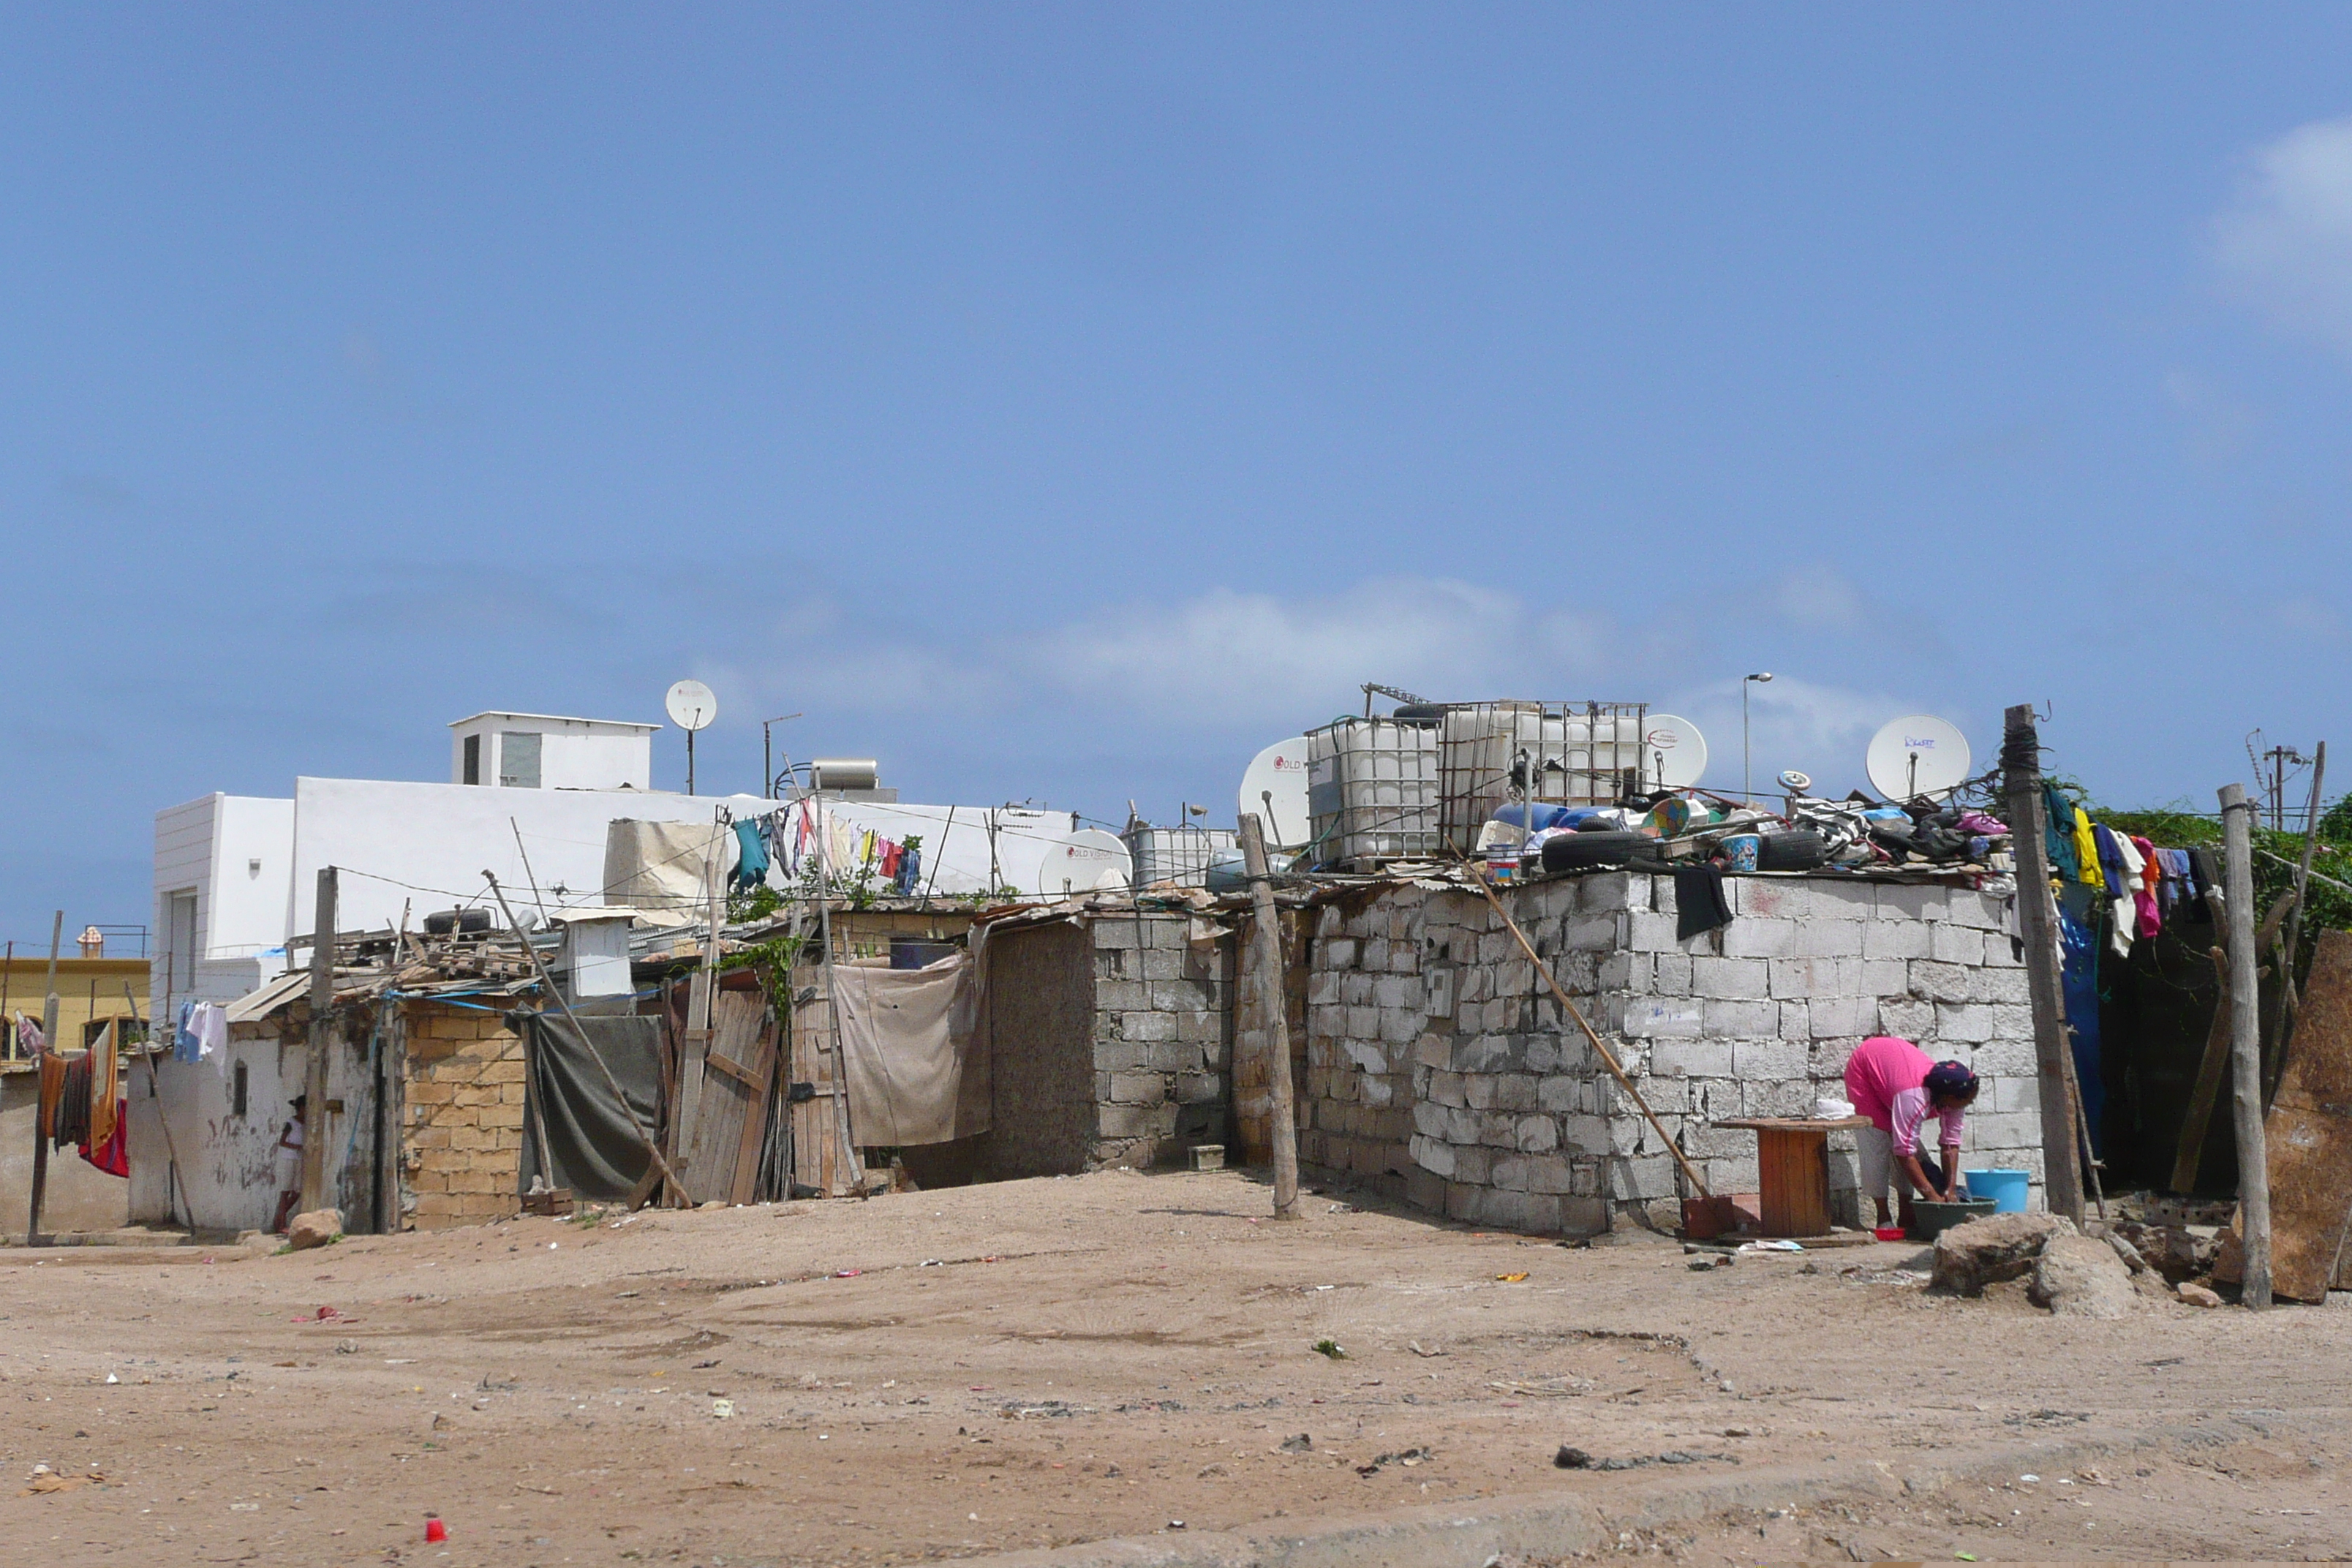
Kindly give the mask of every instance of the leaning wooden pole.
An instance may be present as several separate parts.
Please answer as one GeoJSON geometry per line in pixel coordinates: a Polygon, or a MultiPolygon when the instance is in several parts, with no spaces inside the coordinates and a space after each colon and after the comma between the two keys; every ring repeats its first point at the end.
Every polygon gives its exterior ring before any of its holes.
{"type": "Polygon", "coordinates": [[[2233,783],[2219,791],[2224,830],[2226,916],[2231,927],[2227,948],[2231,969],[2230,1005],[2231,1017],[2233,1111],[2240,1173],[2241,1226],[2244,1260],[2242,1300],[2248,1308],[2261,1311],[2272,1306],[2271,1224],[2260,1057],[2260,1018],[2252,866],[2252,805],[2242,785],[2233,783]]]}
{"type": "MultiPolygon", "coordinates": [[[[41,1246],[40,1217],[45,1197],[47,1161],[51,1129],[46,1122],[37,1073],[34,1121],[36,1136],[26,1247],[41,1246]]],[[[57,1051],[59,1004],[56,977],[61,942],[63,913],[61,909],[55,913],[44,1008],[42,1054],[57,1051]]]]}
{"type": "Polygon", "coordinates": [[[2284,943],[2277,960],[2280,981],[2272,1033],[2273,1058],[2267,1087],[2273,1093],[2283,1073],[2292,1029],[2299,1005],[2294,973],[2318,833],[2327,745],[2323,740],[2315,746],[2304,843],[2292,890],[2293,899],[2285,926],[2284,943]]]}
{"type": "Polygon", "coordinates": [[[1274,1210],[1277,1218],[1296,1217],[1298,1184],[1295,1102],[1278,915],[1271,884],[1269,864],[1260,820],[1256,814],[1241,813],[1237,824],[1253,903],[1252,963],[1267,1044],[1270,1131],[1274,1166],[1274,1210]]]}
{"type": "Polygon", "coordinates": [[[2036,719],[2032,704],[2006,710],[2002,761],[2032,1021],[2047,1207],[2079,1225],[2085,1218],[2081,1162],[2077,1152],[2077,1109],[2074,1095],[2055,910],[2045,837],[2047,827],[2036,719]]]}

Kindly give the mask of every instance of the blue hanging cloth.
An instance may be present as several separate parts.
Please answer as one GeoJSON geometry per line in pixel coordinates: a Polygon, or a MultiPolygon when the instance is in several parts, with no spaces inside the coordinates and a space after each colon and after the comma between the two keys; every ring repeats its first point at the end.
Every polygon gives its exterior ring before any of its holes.
{"type": "Polygon", "coordinates": [[[2063,960],[2062,988],[2078,1086],[2095,1157],[2104,1158],[2105,1091],[2103,1079],[2098,985],[2099,942],[2091,899],[2084,899],[2084,914],[2093,916],[2087,922],[2068,907],[2073,900],[2062,900],[2058,913],[2060,942],[2063,960]]]}
{"type": "Polygon", "coordinates": [[[739,860],[732,878],[732,883],[737,891],[747,891],[763,883],[769,868],[769,858],[757,820],[745,820],[734,824],[734,831],[739,842],[739,860]]]}

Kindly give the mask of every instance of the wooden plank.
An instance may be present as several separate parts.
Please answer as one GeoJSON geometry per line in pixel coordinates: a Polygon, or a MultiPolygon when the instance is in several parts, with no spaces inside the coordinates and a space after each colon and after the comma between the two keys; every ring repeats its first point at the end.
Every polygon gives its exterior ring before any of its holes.
{"type": "Polygon", "coordinates": [[[685,1175],[695,1202],[731,1201],[740,1144],[752,1088],[741,1077],[740,1057],[754,1053],[763,1023],[764,1001],[756,993],[720,992],[712,1005],[712,1038],[703,1064],[709,1068],[723,1061],[737,1068],[736,1075],[724,1070],[708,1071],[702,1076],[699,1106],[694,1119],[690,1161],[685,1175]]]}
{"type": "Polygon", "coordinates": [[[763,1031],[758,1042],[756,1076],[746,1080],[746,1100],[730,1200],[737,1205],[752,1202],[756,1191],[759,1157],[768,1127],[775,1053],[772,1034],[763,1031]]]}

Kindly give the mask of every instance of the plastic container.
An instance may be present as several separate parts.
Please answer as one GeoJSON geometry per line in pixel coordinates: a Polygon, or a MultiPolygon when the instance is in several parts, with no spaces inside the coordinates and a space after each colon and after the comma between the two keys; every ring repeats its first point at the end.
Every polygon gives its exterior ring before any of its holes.
{"type": "Polygon", "coordinates": [[[1137,825],[1121,835],[1133,858],[1136,888],[1158,886],[1202,887],[1206,883],[1209,868],[1219,852],[1238,847],[1235,831],[1192,826],[1158,827],[1137,825]]]}
{"type": "Polygon", "coordinates": [[[1963,1170],[1961,1174],[1970,1199],[1991,1201],[1995,1213],[2022,1213],[2026,1211],[2030,1186],[2030,1173],[2024,1170],[2000,1169],[1963,1170]]]}
{"type": "Polygon", "coordinates": [[[1308,733],[1309,860],[1322,864],[1365,865],[1391,859],[1433,858],[1439,853],[1437,802],[1438,730],[1434,724],[1377,717],[1342,720],[1308,733]]]}
{"type": "Polygon", "coordinates": [[[1933,1241],[1945,1231],[1964,1222],[1995,1213],[1995,1204],[1990,1199],[1975,1199],[1948,1203],[1915,1199],[1912,1204],[1911,1238],[1921,1241],[1933,1241]]]}
{"type": "Polygon", "coordinates": [[[1761,843],[1760,836],[1753,834],[1738,834],[1726,837],[1721,842],[1721,847],[1726,857],[1727,868],[1734,871],[1753,871],[1757,870],[1761,843]]]}

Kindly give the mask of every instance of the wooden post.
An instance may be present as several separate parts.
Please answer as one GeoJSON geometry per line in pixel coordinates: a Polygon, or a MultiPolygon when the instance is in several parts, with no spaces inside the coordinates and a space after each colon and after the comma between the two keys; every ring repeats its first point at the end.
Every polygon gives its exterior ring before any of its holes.
{"type": "Polygon", "coordinates": [[[2284,932],[2284,943],[2276,960],[2280,980],[2272,1036],[2273,1063],[2267,1087],[2273,1092],[2283,1072],[2293,1024],[2299,1007],[2294,978],[2294,967],[2319,826],[2326,748],[2324,740],[2315,746],[2305,840],[2292,890],[2292,901],[2284,932]]]}
{"type": "Polygon", "coordinates": [[[2241,1226],[2244,1257],[2242,1303],[2256,1311],[2272,1306],[2271,1226],[2260,1057],[2260,1019],[2252,889],[2252,805],[2241,784],[2231,784],[2219,790],[2224,831],[2226,914],[2231,928],[2227,947],[2231,967],[2230,1006],[2231,1016],[2233,1113],[2240,1172],[2241,1226]]]}
{"type": "Polygon", "coordinates": [[[1255,814],[1242,813],[1237,824],[1253,903],[1252,960],[1269,1056],[1270,1131],[1274,1164],[1274,1213],[1279,1218],[1296,1217],[1298,1182],[1295,1102],[1278,916],[1270,880],[1269,865],[1260,819],[1255,814]]]}
{"type": "Polygon", "coordinates": [[[325,1207],[326,1106],[336,949],[337,872],[331,865],[318,871],[310,963],[310,1016],[304,1138],[300,1164],[299,1210],[308,1212],[325,1207]]]}
{"type": "Polygon", "coordinates": [[[2047,1207],[2079,1225],[2085,1217],[2080,1160],[2077,1152],[2077,1110],[2074,1100],[2056,920],[2045,837],[2047,826],[2035,712],[2029,703],[2006,710],[2002,761],[2033,1025],[2047,1207]]]}
{"type": "MultiPolygon", "coordinates": [[[[34,1121],[36,1139],[26,1247],[41,1246],[46,1238],[40,1235],[40,1214],[44,1204],[48,1148],[51,1141],[43,1124],[38,1081],[37,1075],[34,1121]]],[[[44,1008],[42,1054],[55,1053],[60,1000],[55,985],[61,940],[63,915],[61,909],[55,913],[44,1008]]]]}
{"type": "Polygon", "coordinates": [[[2226,898],[2219,889],[2208,894],[2208,902],[2215,909],[2217,944],[2208,951],[2217,976],[2216,1004],[2206,1043],[2180,1131],[2169,1190],[2186,1195],[2193,1191],[2212,1113],[2229,1062],[2231,1030],[2230,970],[2225,946],[2227,936],[2226,898]]]}

